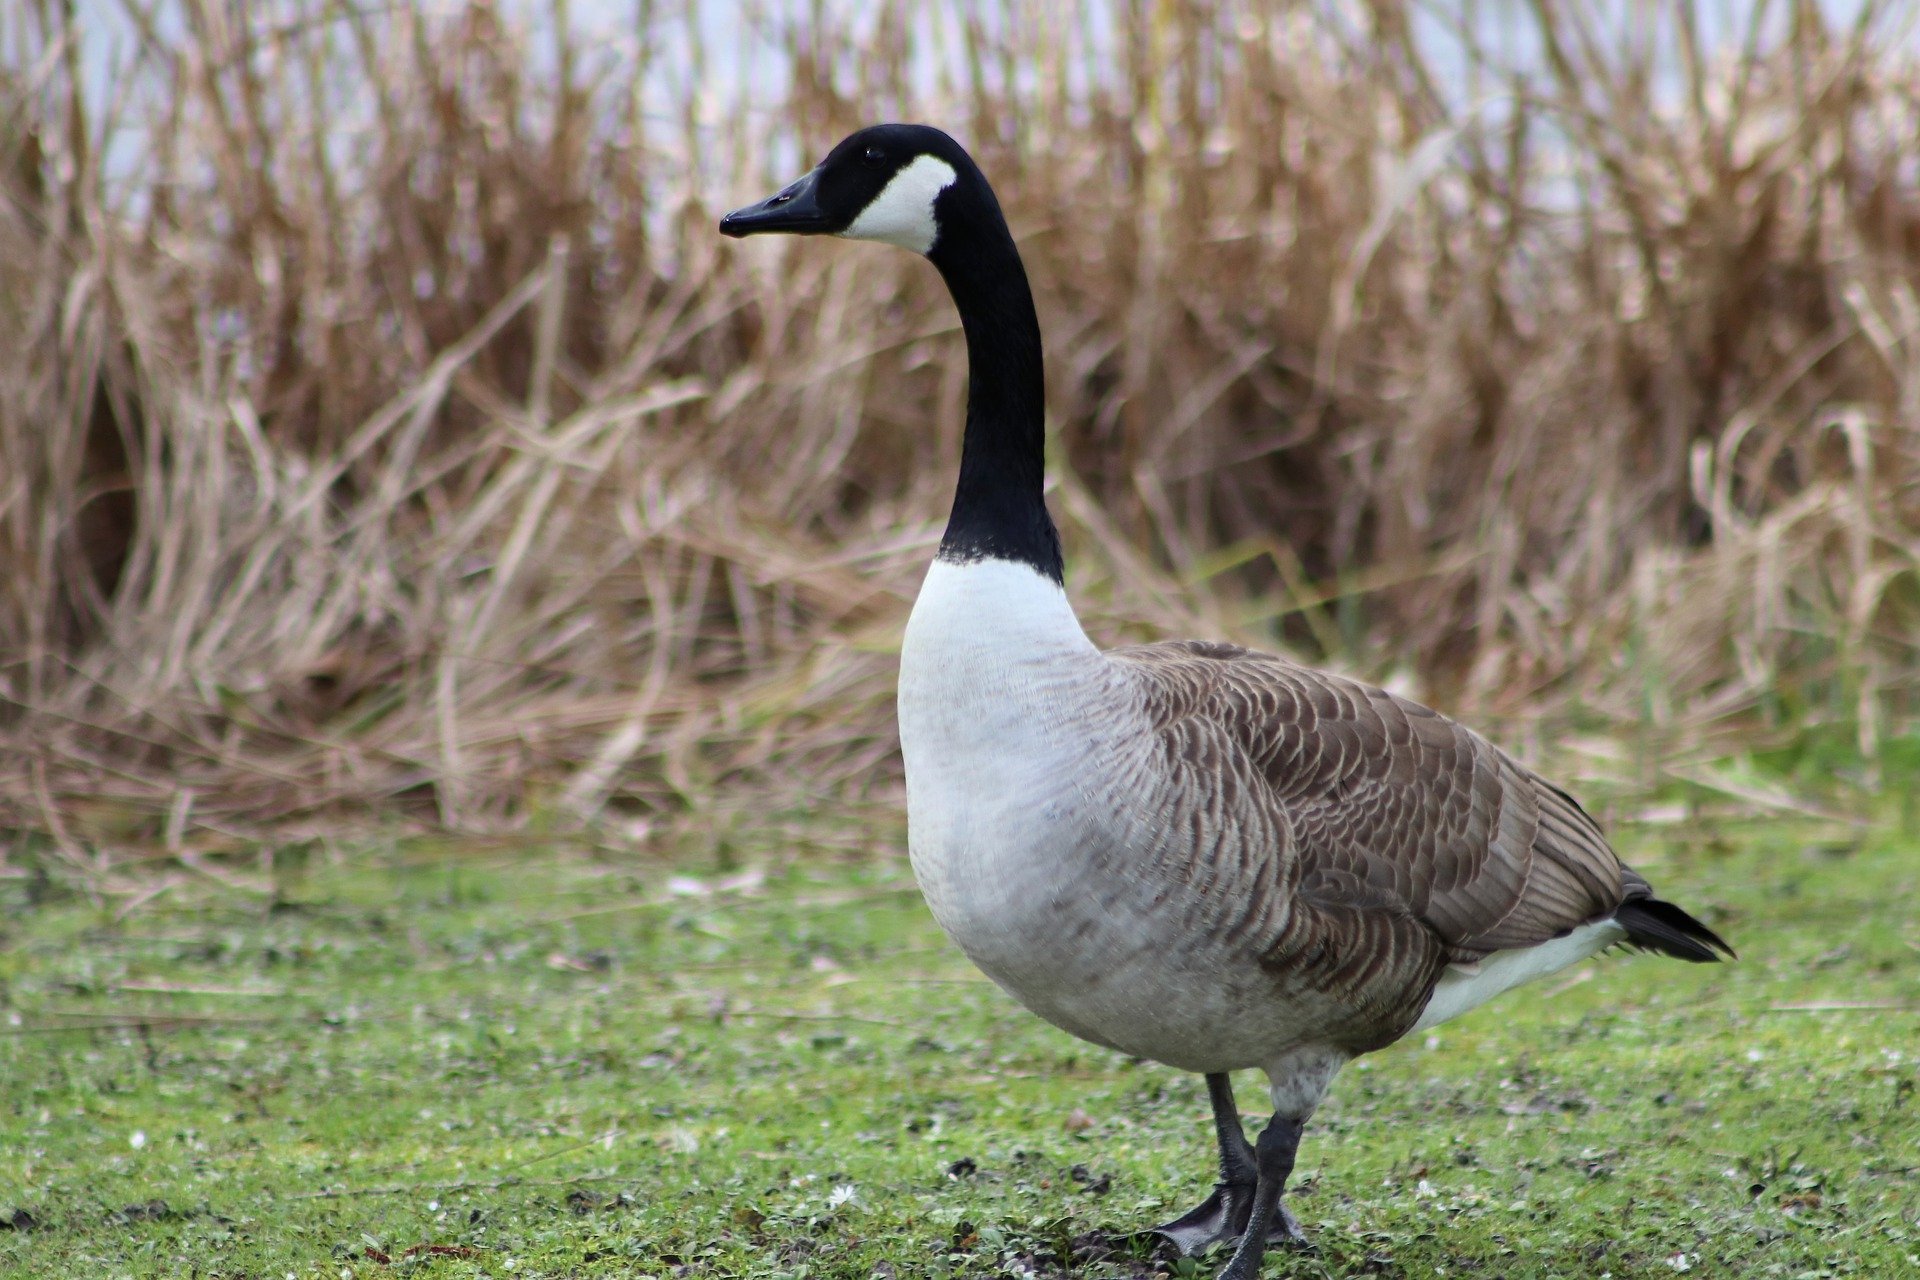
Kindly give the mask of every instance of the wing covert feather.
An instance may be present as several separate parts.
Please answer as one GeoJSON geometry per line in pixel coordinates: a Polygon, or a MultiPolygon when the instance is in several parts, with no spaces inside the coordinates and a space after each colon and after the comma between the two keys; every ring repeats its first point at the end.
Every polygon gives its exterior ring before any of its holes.
{"type": "Polygon", "coordinates": [[[1453,959],[1468,960],[1501,949],[1532,946],[1611,912],[1646,883],[1622,865],[1591,818],[1566,793],[1539,778],[1472,731],[1419,704],[1380,689],[1237,646],[1181,641],[1111,650],[1111,658],[1136,674],[1153,726],[1164,737],[1214,743],[1210,758],[1190,757],[1187,763],[1227,782],[1231,805],[1271,805],[1277,820],[1264,825],[1292,848],[1215,850],[1216,855],[1289,863],[1287,878],[1301,898],[1339,912],[1407,914],[1433,931],[1453,959]],[[1238,761],[1219,760],[1223,738],[1238,761]],[[1265,786],[1247,786],[1249,771],[1265,786]]]}

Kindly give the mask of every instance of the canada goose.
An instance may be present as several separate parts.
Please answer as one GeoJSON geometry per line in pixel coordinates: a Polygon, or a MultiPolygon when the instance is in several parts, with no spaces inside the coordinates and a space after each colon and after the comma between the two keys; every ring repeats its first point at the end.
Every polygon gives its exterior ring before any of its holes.
{"type": "Polygon", "coordinates": [[[1025,1006],[1076,1037],[1206,1076],[1219,1147],[1220,1179],[1204,1204],[1156,1230],[1188,1254],[1238,1239],[1222,1280],[1252,1280],[1269,1240],[1304,1241],[1281,1199],[1303,1127],[1342,1064],[1616,944],[1704,962],[1732,948],[1621,863],[1578,802],[1451,719],[1377,688],[1229,644],[1177,641],[1100,652],[1084,633],[1064,592],[1061,545],[1043,499],[1042,336],[1021,259],[989,184],[959,144],[932,127],[891,124],[863,129],[839,143],[819,166],[769,199],[724,216],[723,234],[829,234],[901,245],[933,261],[959,309],[971,367],[964,444],[950,520],[903,637],[898,703],[913,867],[933,915],[976,965],[1025,1006]],[[1267,1071],[1274,1115],[1253,1145],[1245,1138],[1226,1073],[1254,1066],[1267,1071]]]}

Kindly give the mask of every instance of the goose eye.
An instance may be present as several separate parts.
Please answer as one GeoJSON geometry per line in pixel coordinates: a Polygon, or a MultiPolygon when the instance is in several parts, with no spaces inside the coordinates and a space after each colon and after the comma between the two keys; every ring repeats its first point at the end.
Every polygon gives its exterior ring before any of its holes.
{"type": "Polygon", "coordinates": [[[869,146],[863,154],[863,162],[870,166],[880,164],[885,158],[883,150],[876,146],[869,146]]]}

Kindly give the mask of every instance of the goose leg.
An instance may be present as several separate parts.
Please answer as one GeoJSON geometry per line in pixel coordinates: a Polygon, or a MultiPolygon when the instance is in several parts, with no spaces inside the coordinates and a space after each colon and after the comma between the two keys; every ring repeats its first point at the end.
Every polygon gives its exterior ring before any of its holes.
{"type": "MultiPolygon", "coordinates": [[[[1259,1177],[1255,1148],[1246,1139],[1228,1074],[1215,1073],[1205,1076],[1212,1107],[1219,1152],[1220,1177],[1208,1199],[1191,1211],[1150,1231],[1172,1243],[1183,1256],[1197,1256],[1215,1244],[1236,1242],[1244,1233],[1254,1209],[1255,1192],[1259,1177]]],[[[1282,1204],[1270,1229],[1270,1240],[1303,1240],[1297,1224],[1282,1204]]]]}
{"type": "Polygon", "coordinates": [[[1266,1246],[1273,1232],[1280,1231],[1299,1239],[1297,1226],[1281,1204],[1286,1182],[1292,1171],[1298,1144],[1304,1125],[1304,1120],[1283,1118],[1276,1114],[1259,1136],[1254,1149],[1257,1172],[1257,1186],[1253,1197],[1250,1215],[1238,1247],[1217,1280],[1257,1280],[1266,1246]]]}

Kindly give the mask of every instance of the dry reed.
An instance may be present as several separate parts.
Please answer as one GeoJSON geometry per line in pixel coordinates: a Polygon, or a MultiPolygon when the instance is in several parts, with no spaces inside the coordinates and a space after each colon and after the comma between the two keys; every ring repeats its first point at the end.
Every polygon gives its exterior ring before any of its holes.
{"type": "Polygon", "coordinates": [[[891,649],[943,514],[962,414],[964,355],[937,279],[911,258],[852,247],[722,243],[713,220],[862,122],[897,116],[942,122],[972,146],[1006,201],[1047,327],[1058,513],[1092,631],[1107,642],[1174,632],[1226,633],[1394,678],[1530,750],[1596,730],[1625,745],[1643,782],[1742,744],[1830,727],[1875,751],[1909,724],[1920,661],[1920,57],[1882,6],[1839,28],[1811,4],[1754,4],[1752,25],[1711,46],[1691,0],[1650,5],[1656,32],[1618,34],[1552,0],[1508,11],[1531,55],[1516,64],[1408,3],[912,6],[797,21],[754,10],[725,50],[692,14],[641,11],[621,42],[572,37],[559,0],[528,31],[480,0],[366,10],[338,1],[121,0],[119,62],[71,9],[43,0],[0,26],[0,827],[87,867],[155,848],[188,857],[261,832],[397,821],[475,830],[585,823],[616,831],[739,807],[767,816],[892,802],[891,649]]]}

